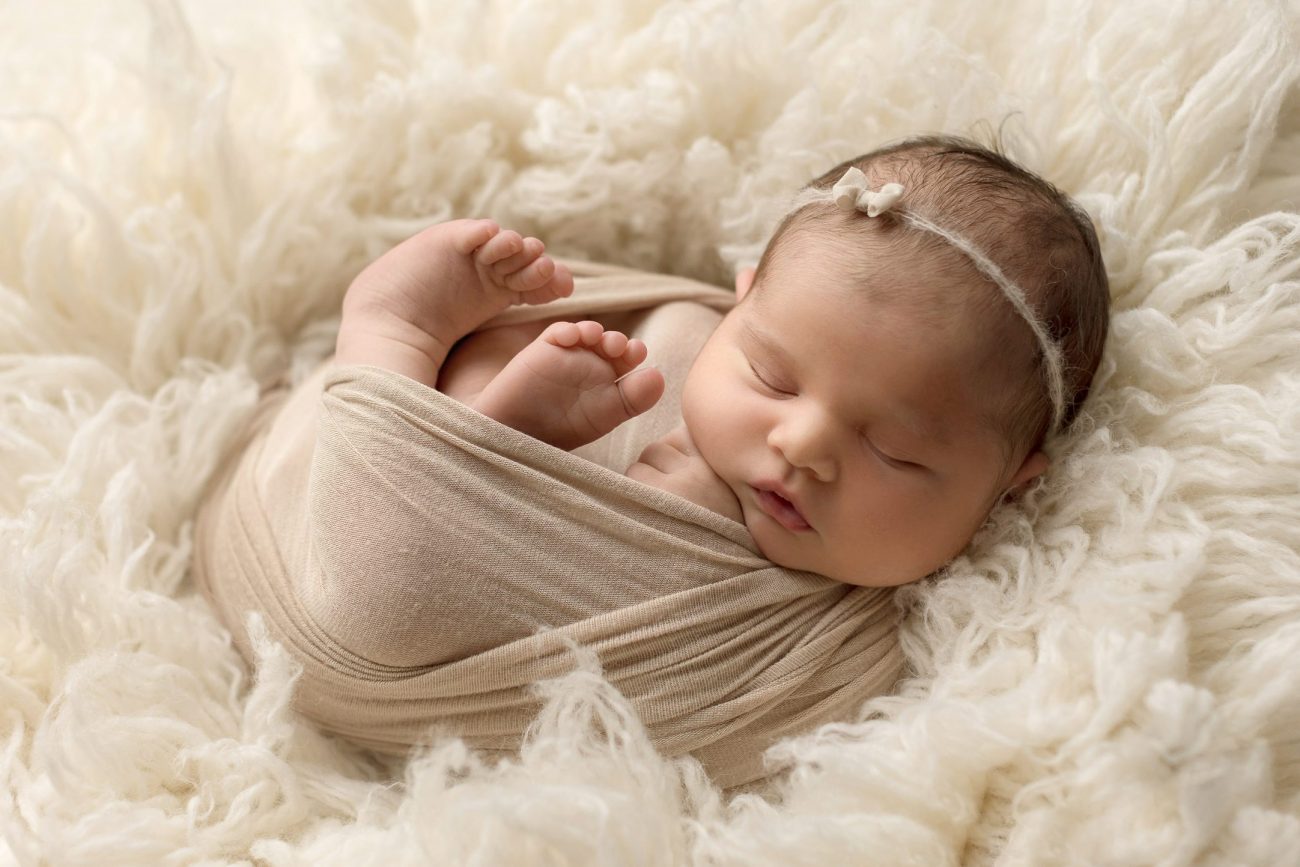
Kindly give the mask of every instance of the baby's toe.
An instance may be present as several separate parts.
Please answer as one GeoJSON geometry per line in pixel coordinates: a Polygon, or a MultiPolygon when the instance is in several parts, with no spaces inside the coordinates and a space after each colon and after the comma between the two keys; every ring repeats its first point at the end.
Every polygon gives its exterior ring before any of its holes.
{"type": "Polygon", "coordinates": [[[648,350],[644,342],[636,338],[628,339],[620,334],[625,345],[622,351],[617,355],[609,356],[609,361],[613,367],[617,376],[623,376],[636,368],[645,361],[648,355],[648,350]]]}
{"type": "Polygon", "coordinates": [[[639,415],[654,406],[663,394],[665,389],[665,380],[662,373],[657,368],[645,368],[630,373],[617,382],[619,392],[629,417],[639,415]]]}
{"type": "Polygon", "coordinates": [[[509,258],[518,254],[523,248],[523,237],[513,230],[501,230],[489,239],[476,253],[476,258],[479,264],[488,267],[500,267],[501,263],[509,258]]]}
{"type": "Polygon", "coordinates": [[[643,341],[634,338],[629,340],[627,347],[622,357],[623,361],[633,366],[641,364],[648,357],[648,348],[643,341]]]}
{"type": "Polygon", "coordinates": [[[538,239],[530,237],[522,240],[520,250],[493,265],[493,272],[510,288],[515,288],[511,284],[512,277],[537,260],[544,250],[544,243],[538,239]]]}
{"type": "Polygon", "coordinates": [[[601,338],[599,345],[595,347],[600,354],[613,365],[618,375],[622,375],[633,369],[646,359],[647,352],[644,342],[634,338],[630,339],[623,333],[616,331],[606,331],[601,338]]]}
{"type": "Polygon", "coordinates": [[[586,347],[593,348],[597,348],[600,343],[605,332],[603,327],[599,322],[588,320],[577,322],[576,326],[581,335],[581,341],[586,347]]]}
{"type": "Polygon", "coordinates": [[[619,331],[606,331],[600,339],[599,348],[600,353],[608,359],[615,359],[623,355],[628,346],[628,338],[619,331]]]}
{"type": "Polygon", "coordinates": [[[507,274],[504,278],[504,282],[507,288],[522,294],[532,293],[547,285],[557,275],[557,265],[549,256],[539,256],[535,260],[511,274],[507,274]]]}
{"type": "Polygon", "coordinates": [[[539,338],[561,347],[571,347],[577,345],[583,337],[578,324],[570,322],[555,322],[548,326],[539,338]]]}
{"type": "Polygon", "coordinates": [[[466,219],[443,225],[450,228],[453,249],[464,255],[468,255],[490,243],[500,235],[498,224],[491,220],[485,219],[466,219]]]}
{"type": "MultiPolygon", "coordinates": [[[[519,303],[532,305],[548,303],[557,299],[569,297],[574,292],[574,282],[572,274],[565,266],[555,262],[552,276],[537,288],[519,292],[519,303]]],[[[549,261],[549,257],[542,257],[549,261]]]]}

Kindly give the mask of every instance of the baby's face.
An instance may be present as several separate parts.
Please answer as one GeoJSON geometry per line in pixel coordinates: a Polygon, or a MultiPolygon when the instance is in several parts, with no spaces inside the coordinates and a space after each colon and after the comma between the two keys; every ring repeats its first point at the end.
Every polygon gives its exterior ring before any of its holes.
{"type": "MultiPolygon", "coordinates": [[[[938,325],[918,318],[908,302],[882,305],[823,263],[834,260],[837,251],[809,249],[826,242],[801,240],[803,248],[773,261],[756,292],[728,314],[701,351],[688,374],[682,399],[684,421],[701,455],[739,499],[746,526],[762,553],[775,563],[863,586],[892,586],[920,579],[951,560],[968,542],[1004,490],[1038,475],[1047,464],[1044,456],[1004,470],[997,435],[978,422],[979,397],[984,388],[973,374],[986,350],[959,320],[938,325]]],[[[921,263],[898,262],[896,257],[870,275],[882,280],[932,281],[940,278],[921,263]]]]}

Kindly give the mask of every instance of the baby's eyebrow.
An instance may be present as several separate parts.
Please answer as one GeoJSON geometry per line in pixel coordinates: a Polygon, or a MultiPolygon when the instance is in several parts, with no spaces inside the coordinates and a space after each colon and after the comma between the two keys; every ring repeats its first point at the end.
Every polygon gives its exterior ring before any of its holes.
{"type": "Polygon", "coordinates": [[[927,417],[916,414],[904,409],[900,414],[900,423],[912,433],[920,439],[942,445],[947,445],[952,441],[947,428],[943,423],[940,417],[927,417]]]}
{"type": "Polygon", "coordinates": [[[790,354],[778,344],[772,336],[765,329],[761,329],[746,319],[741,319],[741,325],[742,329],[750,340],[764,350],[771,354],[776,356],[788,365],[792,360],[790,354]]]}

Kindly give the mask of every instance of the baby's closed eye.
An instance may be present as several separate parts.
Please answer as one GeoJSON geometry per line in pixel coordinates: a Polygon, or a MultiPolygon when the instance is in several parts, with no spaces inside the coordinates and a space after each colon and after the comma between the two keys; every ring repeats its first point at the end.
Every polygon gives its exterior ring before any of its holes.
{"type": "Polygon", "coordinates": [[[863,445],[864,449],[876,458],[888,466],[896,470],[909,472],[924,471],[928,469],[925,465],[893,454],[874,442],[870,436],[864,431],[859,431],[858,436],[863,445]]]}
{"type": "Polygon", "coordinates": [[[770,372],[764,373],[753,361],[749,361],[749,367],[751,372],[755,379],[766,389],[779,395],[793,395],[793,390],[790,386],[777,376],[770,372]]]}

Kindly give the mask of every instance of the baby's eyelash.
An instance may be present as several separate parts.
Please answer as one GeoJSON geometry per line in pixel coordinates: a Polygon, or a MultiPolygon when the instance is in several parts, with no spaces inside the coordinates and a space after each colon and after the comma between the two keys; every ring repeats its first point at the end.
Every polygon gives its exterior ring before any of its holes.
{"type": "Polygon", "coordinates": [[[898,469],[923,469],[923,466],[914,462],[904,460],[891,457],[880,450],[872,444],[865,434],[860,434],[862,440],[869,450],[870,450],[888,464],[898,469]]]}
{"type": "Polygon", "coordinates": [[[775,392],[782,394],[789,394],[790,392],[775,385],[768,381],[750,361],[749,366],[752,373],[765,387],[775,392]]]}

